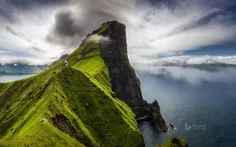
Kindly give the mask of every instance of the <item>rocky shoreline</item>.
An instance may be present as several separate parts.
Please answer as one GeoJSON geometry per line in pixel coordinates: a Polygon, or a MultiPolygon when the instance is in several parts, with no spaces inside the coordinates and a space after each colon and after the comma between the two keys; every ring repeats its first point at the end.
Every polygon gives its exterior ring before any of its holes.
{"type": "Polygon", "coordinates": [[[156,101],[158,100],[153,100],[155,101],[151,103],[147,103],[145,100],[143,107],[135,108],[134,111],[136,115],[136,120],[137,122],[146,121],[150,122],[153,127],[165,133],[167,133],[168,129],[166,122],[163,118],[160,111],[160,107],[158,102],[156,101]]]}

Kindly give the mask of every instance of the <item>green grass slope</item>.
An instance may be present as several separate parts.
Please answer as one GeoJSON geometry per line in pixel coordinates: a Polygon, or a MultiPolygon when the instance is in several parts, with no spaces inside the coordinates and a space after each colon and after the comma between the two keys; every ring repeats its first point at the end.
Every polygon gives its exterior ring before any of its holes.
{"type": "MultiPolygon", "coordinates": [[[[45,70],[39,74],[29,78],[11,83],[0,84],[0,146],[83,146],[98,147],[96,146],[112,147],[119,146],[128,147],[132,146],[136,147],[143,146],[143,140],[141,134],[138,129],[133,112],[127,105],[116,97],[110,86],[110,80],[108,74],[108,70],[100,55],[98,42],[94,41],[85,42],[67,58],[70,67],[63,67],[63,60],[45,70]]],[[[101,31],[105,30],[107,26],[102,26],[101,31]]]]}
{"type": "Polygon", "coordinates": [[[188,147],[188,146],[187,142],[183,139],[179,139],[173,136],[171,137],[170,138],[166,144],[161,146],[156,146],[159,147],[188,147]]]}

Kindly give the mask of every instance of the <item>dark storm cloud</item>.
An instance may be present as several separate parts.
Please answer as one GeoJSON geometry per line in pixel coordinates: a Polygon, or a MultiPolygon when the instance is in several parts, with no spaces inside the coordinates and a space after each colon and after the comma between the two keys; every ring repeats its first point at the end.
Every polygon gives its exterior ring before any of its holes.
{"type": "MultiPolygon", "coordinates": [[[[175,10],[185,9],[189,6],[195,5],[207,8],[210,12],[206,13],[199,17],[192,20],[192,21],[177,27],[168,33],[159,37],[167,37],[171,36],[206,25],[216,20],[221,16],[225,19],[229,13],[235,13],[233,7],[236,6],[235,3],[229,0],[224,1],[220,0],[214,0],[205,1],[201,0],[197,1],[191,0],[187,1],[183,0],[149,0],[145,1],[137,0],[132,0],[129,2],[124,1],[100,0],[88,0],[84,1],[74,1],[74,4],[83,7],[79,7],[74,11],[67,11],[63,10],[56,15],[55,19],[55,23],[52,31],[47,35],[48,41],[56,43],[60,43],[65,44],[61,41],[63,37],[73,37],[77,36],[82,37],[86,36],[90,31],[96,29],[102,23],[106,21],[112,20],[125,21],[130,24],[129,20],[125,20],[124,16],[120,16],[125,11],[129,16],[129,4],[137,8],[143,5],[148,5],[153,8],[159,9],[159,7],[164,7],[168,8],[171,13],[175,13],[175,10]],[[79,14],[81,15],[74,15],[79,14]]],[[[151,17],[149,17],[150,12],[147,12],[143,19],[147,23],[153,21],[151,17]]],[[[140,28],[144,28],[145,23],[140,24],[140,28]]],[[[74,45],[75,41],[72,41],[70,44],[74,45]]],[[[224,21],[223,19],[218,21],[224,21]]],[[[80,38],[76,40],[81,40],[80,38]]]]}
{"type": "Polygon", "coordinates": [[[235,31],[236,27],[235,2],[230,0],[144,0],[54,0],[0,0],[0,21],[2,21],[2,27],[4,31],[0,32],[0,36],[5,36],[0,39],[0,48],[8,48],[15,49],[21,48],[22,52],[29,48],[32,51],[36,51],[35,54],[39,54],[40,49],[46,50],[45,57],[49,59],[62,53],[69,53],[78,46],[88,33],[98,28],[102,23],[113,20],[123,23],[127,26],[128,49],[131,61],[146,61],[151,60],[147,57],[152,57],[161,53],[189,50],[208,45],[213,45],[228,41],[236,37],[235,31]]]}
{"type": "Polygon", "coordinates": [[[13,7],[21,9],[30,8],[31,8],[35,6],[41,5],[45,6],[46,5],[60,5],[68,3],[71,0],[7,0],[7,3],[12,5],[13,7]]]}
{"type": "Polygon", "coordinates": [[[76,35],[77,33],[80,37],[80,34],[83,34],[83,28],[80,28],[80,26],[76,24],[76,18],[74,17],[72,12],[70,11],[62,11],[57,14],[55,18],[56,18],[55,29],[54,27],[54,32],[57,33],[62,36],[68,36],[72,37],[76,35]]]}
{"type": "MultiPolygon", "coordinates": [[[[232,0],[147,0],[149,4],[156,6],[156,7],[164,5],[168,7],[169,8],[173,8],[173,9],[177,8],[181,8],[192,5],[197,5],[203,7],[208,6],[206,7],[215,8],[224,8],[231,7],[236,4],[236,1],[232,0]]],[[[138,0],[140,1],[142,0],[138,0]]]]}
{"type": "Polygon", "coordinates": [[[6,1],[5,0],[1,0],[3,1],[0,1],[0,18],[5,19],[3,20],[14,21],[14,13],[13,15],[14,11],[14,7],[6,1]]]}
{"type": "Polygon", "coordinates": [[[14,19],[17,19],[17,13],[19,13],[21,11],[31,11],[39,7],[50,6],[57,6],[67,4],[71,1],[69,0],[1,0],[0,3],[0,17],[4,19],[12,22],[17,21],[14,19]]]}
{"type": "Polygon", "coordinates": [[[103,23],[110,20],[117,20],[118,18],[119,13],[114,14],[113,9],[112,11],[114,5],[118,6],[118,7],[122,6],[123,8],[123,3],[118,3],[115,1],[107,1],[103,0],[95,1],[91,0],[88,0],[84,1],[77,1],[73,3],[77,7],[73,10],[64,10],[64,9],[57,13],[55,17],[55,23],[52,29],[49,33],[46,38],[49,42],[58,44],[62,44],[66,46],[67,47],[77,47],[80,43],[81,40],[89,33],[93,30],[97,28],[103,23]]]}
{"type": "Polygon", "coordinates": [[[84,29],[85,24],[90,23],[96,24],[97,23],[92,21],[90,16],[92,15],[96,15],[100,17],[111,18],[115,18],[115,16],[112,16],[112,15],[101,10],[93,10],[89,16],[89,14],[84,16],[83,19],[84,20],[76,21],[80,18],[76,18],[73,13],[72,11],[66,11],[62,10],[62,11],[58,13],[55,17],[55,24],[54,28],[53,33],[60,35],[60,36],[73,37],[76,35],[81,36],[85,35],[86,32],[87,34],[85,27],[84,29]]]}
{"type": "Polygon", "coordinates": [[[79,45],[78,42],[80,42],[82,37],[87,33],[85,33],[86,31],[85,26],[81,23],[83,22],[78,23],[77,19],[72,11],[68,10],[62,10],[56,14],[55,19],[55,23],[52,30],[49,33],[46,37],[46,41],[50,43],[59,44],[61,44],[66,47],[70,47],[72,46],[74,47],[79,45]]]}

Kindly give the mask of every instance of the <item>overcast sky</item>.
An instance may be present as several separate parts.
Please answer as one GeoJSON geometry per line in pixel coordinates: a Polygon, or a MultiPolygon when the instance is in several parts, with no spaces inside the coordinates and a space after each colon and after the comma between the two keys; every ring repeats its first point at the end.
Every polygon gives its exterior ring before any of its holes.
{"type": "Polygon", "coordinates": [[[39,64],[48,63],[58,58],[60,55],[71,52],[78,47],[86,35],[99,27],[102,23],[112,20],[117,20],[127,26],[128,51],[130,59],[133,64],[142,62],[145,63],[161,54],[169,53],[178,54],[188,50],[196,49],[207,46],[212,46],[225,45],[234,47],[236,39],[236,14],[235,10],[236,2],[232,0],[161,0],[67,0],[0,0],[0,63],[13,62],[25,62],[33,64],[39,64]]]}

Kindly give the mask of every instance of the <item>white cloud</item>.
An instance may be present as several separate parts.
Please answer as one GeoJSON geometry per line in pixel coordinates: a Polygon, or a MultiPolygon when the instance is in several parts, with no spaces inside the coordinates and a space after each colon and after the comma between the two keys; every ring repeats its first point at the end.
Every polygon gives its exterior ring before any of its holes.
{"type": "Polygon", "coordinates": [[[94,34],[96,35],[93,35],[89,36],[86,40],[87,42],[92,41],[96,42],[103,41],[109,41],[109,38],[105,36],[94,34]]]}
{"type": "Polygon", "coordinates": [[[142,60],[134,62],[134,66],[141,67],[146,66],[144,67],[151,66],[166,66],[170,65],[179,66],[190,65],[207,64],[227,64],[236,65],[236,56],[214,56],[204,55],[200,56],[188,55],[182,55],[182,56],[164,57],[156,59],[142,60]]]}
{"type": "Polygon", "coordinates": [[[219,82],[228,83],[232,82],[232,79],[236,79],[234,77],[236,73],[236,68],[220,68],[220,70],[212,72],[204,70],[202,70],[194,68],[186,68],[175,66],[163,67],[157,66],[159,67],[152,68],[152,70],[148,69],[151,71],[146,70],[150,73],[150,72],[155,75],[162,75],[168,78],[172,78],[176,80],[184,80],[189,83],[195,85],[201,84],[202,82],[217,83],[219,82]]]}
{"type": "Polygon", "coordinates": [[[232,81],[232,77],[234,77],[236,73],[236,56],[177,56],[175,57],[166,57],[158,59],[152,59],[152,61],[149,60],[145,62],[141,62],[134,64],[136,68],[135,69],[139,72],[149,73],[155,75],[163,75],[163,76],[172,78],[178,80],[184,80],[190,83],[191,84],[200,84],[205,81],[206,82],[214,83],[215,82],[227,82],[225,83],[232,81]],[[225,64],[224,66],[220,66],[220,64],[225,64]]]}
{"type": "Polygon", "coordinates": [[[20,62],[29,64],[49,64],[54,60],[46,57],[42,57],[28,56],[11,55],[1,55],[0,62],[1,64],[10,63],[16,63],[20,62]]]}
{"type": "Polygon", "coordinates": [[[2,22],[0,25],[0,49],[4,49],[5,52],[0,53],[0,62],[2,63],[16,61],[22,61],[20,60],[26,61],[30,63],[38,64],[49,63],[53,57],[57,57],[61,55],[64,50],[64,46],[57,45],[48,43],[45,38],[51,28],[54,23],[54,17],[58,10],[62,8],[54,7],[46,7],[42,8],[36,8],[35,10],[27,11],[21,11],[16,9],[12,9],[12,13],[16,15],[17,13],[17,21],[13,23],[4,19],[0,17],[0,19],[2,22]],[[20,55],[18,54],[20,51],[20,55]]]}
{"type": "MultiPolygon", "coordinates": [[[[86,35],[98,27],[103,23],[114,19],[119,21],[127,26],[128,51],[130,59],[132,63],[145,62],[152,62],[149,57],[168,52],[179,52],[187,50],[194,49],[204,46],[222,44],[235,38],[236,34],[236,23],[230,22],[230,18],[234,16],[230,13],[225,12],[223,8],[214,7],[206,1],[182,1],[172,9],[168,6],[164,4],[155,7],[138,0],[84,0],[74,1],[73,2],[69,5],[36,7],[34,10],[26,11],[12,11],[18,18],[18,23],[10,23],[6,21],[0,25],[0,48],[28,52],[36,55],[34,56],[42,57],[41,63],[47,58],[48,59],[59,56],[63,53],[71,52],[79,45],[86,35]],[[52,36],[52,37],[57,44],[53,44],[44,39],[52,32],[56,22],[55,16],[59,12],[68,10],[73,13],[72,23],[78,33],[82,31],[82,33],[71,36],[58,37],[52,36]],[[4,29],[6,26],[10,26],[14,31],[18,33],[21,37],[12,34],[4,29]],[[36,46],[38,50],[33,50],[31,46],[36,46]]],[[[99,39],[99,37],[95,37],[95,39],[99,39]]]]}

